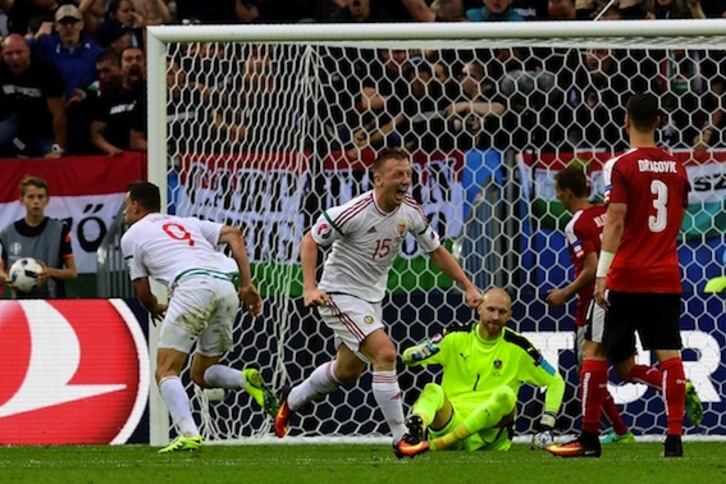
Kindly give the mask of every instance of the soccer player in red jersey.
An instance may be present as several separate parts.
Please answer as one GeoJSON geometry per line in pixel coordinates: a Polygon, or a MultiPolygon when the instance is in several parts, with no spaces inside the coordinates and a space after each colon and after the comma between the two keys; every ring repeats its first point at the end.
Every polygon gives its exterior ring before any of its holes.
{"type": "MultiPolygon", "coordinates": [[[[594,295],[597,305],[593,305],[589,317],[593,341],[600,343],[585,353],[582,374],[583,419],[581,435],[575,441],[547,448],[552,454],[564,457],[599,457],[601,453],[598,435],[601,407],[606,394],[608,355],[616,364],[634,354],[636,330],[644,348],[653,351],[661,368],[668,427],[663,457],[679,457],[683,455],[681,439],[686,397],[686,381],[680,354],[682,345],[679,326],[681,297],[680,271],[675,241],[684,216],[690,186],[684,167],[666,152],[656,147],[655,130],[659,120],[657,99],[652,94],[636,94],[627,102],[625,122],[631,147],[629,151],[608,161],[604,169],[605,195],[604,204],[607,208],[607,219],[603,232],[602,248],[598,262],[594,295]]],[[[688,397],[697,397],[691,386],[688,397]]]]}
{"type": "MultiPolygon", "coordinates": [[[[587,346],[596,344],[587,335],[586,312],[592,300],[598,256],[600,250],[602,229],[605,222],[605,207],[588,202],[589,191],[586,177],[582,166],[571,165],[555,175],[555,190],[557,199],[561,202],[565,209],[574,214],[565,229],[569,255],[574,267],[575,278],[564,287],[552,289],[548,292],[547,301],[553,307],[559,307],[575,294],[577,298],[575,324],[576,325],[575,346],[579,374],[582,367],[583,351],[587,346]]],[[[603,405],[603,413],[606,419],[612,426],[613,430],[600,441],[604,443],[628,443],[634,441],[634,437],[625,424],[611,394],[607,390],[603,405]]],[[[658,383],[661,377],[656,376],[658,383]]],[[[659,370],[651,369],[659,374],[659,370]]]]}

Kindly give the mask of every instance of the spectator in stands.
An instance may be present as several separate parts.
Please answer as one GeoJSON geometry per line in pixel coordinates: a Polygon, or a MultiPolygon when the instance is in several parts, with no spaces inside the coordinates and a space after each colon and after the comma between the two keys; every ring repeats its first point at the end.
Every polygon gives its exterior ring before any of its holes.
{"type": "MultiPolygon", "coordinates": [[[[210,91],[206,86],[196,83],[192,84],[187,81],[185,73],[180,69],[178,61],[171,61],[166,78],[170,101],[167,105],[166,115],[168,131],[168,152],[172,155],[180,153],[199,153],[200,140],[205,139],[203,131],[210,122],[206,115],[206,106],[210,98],[210,91]]],[[[141,151],[146,151],[148,147],[147,138],[147,109],[146,92],[134,109],[130,137],[130,146],[132,150],[141,151]]]]}
{"type": "Polygon", "coordinates": [[[721,142],[720,131],[726,119],[721,99],[726,91],[726,79],[725,74],[726,62],[723,51],[707,51],[691,49],[685,50],[652,51],[652,55],[658,64],[653,68],[657,73],[651,86],[653,92],[659,96],[661,109],[661,141],[670,148],[688,148],[703,149],[721,142]]]}
{"type": "Polygon", "coordinates": [[[398,108],[390,113],[395,113],[387,123],[381,126],[374,120],[355,133],[354,138],[355,145],[359,148],[370,146],[376,147],[397,145],[405,147],[410,153],[420,149],[425,151],[444,150],[451,150],[455,142],[446,128],[445,110],[450,107],[451,96],[446,94],[446,87],[434,76],[432,67],[426,60],[420,60],[407,69],[405,76],[408,82],[405,96],[396,100],[400,103],[398,108]]]}
{"type": "Polygon", "coordinates": [[[103,51],[96,60],[97,82],[91,85],[90,89],[96,92],[96,97],[100,97],[103,92],[109,91],[122,84],[123,74],[121,68],[121,56],[114,50],[110,48],[103,51]]]}
{"type": "Polygon", "coordinates": [[[21,257],[34,257],[44,269],[37,276],[38,285],[29,293],[14,292],[15,298],[62,298],[66,296],[64,281],[77,279],[77,272],[72,251],[70,229],[65,222],[47,217],[44,211],[49,202],[48,184],[43,178],[33,176],[23,179],[20,185],[20,203],[26,208],[26,214],[23,218],[4,228],[0,233],[0,286],[9,279],[6,271],[21,257]]]}
{"type": "MultiPolygon", "coordinates": [[[[393,117],[401,111],[400,100],[407,96],[409,89],[409,82],[405,75],[411,67],[411,62],[420,60],[420,54],[402,49],[378,49],[377,54],[377,59],[370,59],[366,52],[355,68],[355,78],[360,79],[361,86],[359,95],[355,99],[354,114],[348,122],[356,130],[365,129],[360,132],[361,136],[375,125],[382,126],[388,123],[393,117]]],[[[363,139],[355,141],[348,133],[341,134],[344,142],[353,141],[359,145],[364,143],[363,139]]]]}
{"type": "Polygon", "coordinates": [[[466,6],[464,0],[438,0],[438,6],[435,11],[435,20],[438,22],[463,22],[468,21],[466,14],[466,6]]]}
{"type": "Polygon", "coordinates": [[[700,0],[701,6],[707,18],[726,18],[726,2],[723,2],[723,0],[700,0]]]}
{"type": "MultiPolygon", "coordinates": [[[[147,20],[143,12],[136,10],[131,0],[111,0],[108,5],[107,16],[107,20],[114,19],[118,21],[131,35],[131,45],[143,49],[145,44],[144,39],[147,20]]],[[[166,21],[171,20],[168,9],[162,0],[153,0],[155,4],[161,3],[165,11],[162,17],[167,19],[166,21]]]]}
{"type": "Polygon", "coordinates": [[[104,21],[97,29],[95,33],[98,43],[104,48],[111,48],[120,54],[128,47],[132,46],[132,36],[130,31],[122,25],[120,21],[114,18],[111,18],[104,21]]]}
{"type": "Polygon", "coordinates": [[[24,36],[30,32],[38,30],[42,23],[46,23],[50,26],[54,20],[54,14],[59,4],[54,0],[0,0],[0,9],[6,13],[8,18],[8,26],[10,33],[16,33],[24,36]]]}
{"type": "Polygon", "coordinates": [[[601,148],[620,152],[628,147],[621,127],[625,114],[624,108],[625,102],[633,93],[646,91],[648,87],[648,69],[637,60],[622,51],[606,49],[588,49],[583,55],[581,64],[575,72],[574,84],[568,80],[569,87],[565,98],[574,114],[573,124],[569,126],[567,136],[573,146],[583,148],[601,148]]]}
{"type": "Polygon", "coordinates": [[[51,61],[60,69],[64,79],[67,100],[66,107],[68,119],[69,133],[67,143],[67,152],[76,154],[89,152],[88,130],[90,125],[90,112],[87,104],[83,103],[86,97],[85,89],[96,80],[95,60],[103,50],[87,34],[83,33],[84,25],[82,14],[75,5],[62,5],[56,12],[55,19],[55,26],[56,34],[43,37],[40,41],[35,44],[33,50],[34,54],[51,61]]]}
{"type": "Polygon", "coordinates": [[[67,125],[63,77],[57,67],[52,63],[43,59],[31,57],[30,49],[23,37],[18,34],[11,34],[2,41],[2,62],[0,66],[0,156],[59,157],[63,154],[66,145],[67,125]]]}
{"type": "Polygon", "coordinates": [[[578,17],[587,18],[585,17],[598,18],[601,20],[637,19],[643,19],[645,14],[642,5],[642,0],[617,0],[612,5],[609,0],[576,0],[576,7],[578,11],[578,17]]]}
{"type": "Polygon", "coordinates": [[[498,21],[525,21],[524,17],[514,10],[512,6],[513,0],[482,0],[483,6],[479,8],[470,9],[466,11],[466,15],[469,20],[473,22],[498,21]]]}
{"type": "Polygon", "coordinates": [[[577,9],[575,0],[548,0],[548,11],[550,20],[588,20],[590,15],[584,15],[583,11],[577,9]]]}
{"type": "Polygon", "coordinates": [[[428,4],[423,0],[402,0],[413,19],[420,22],[455,22],[468,21],[466,14],[466,9],[477,7],[480,3],[477,1],[453,0],[437,0],[428,4]]]}
{"type": "Polygon", "coordinates": [[[706,18],[700,0],[645,0],[644,4],[645,10],[646,19],[702,19],[706,18]]]}
{"type": "Polygon", "coordinates": [[[549,20],[548,5],[548,0],[513,0],[512,9],[523,17],[525,21],[545,20],[549,20]]]}
{"type": "Polygon", "coordinates": [[[461,92],[451,105],[445,108],[444,113],[448,120],[449,130],[463,135],[459,137],[457,145],[462,149],[468,149],[472,147],[488,148],[495,145],[494,138],[499,130],[501,116],[506,112],[506,100],[496,92],[496,85],[495,80],[487,78],[484,66],[480,62],[475,60],[465,64],[459,75],[459,84],[461,92]]]}
{"type": "Polygon", "coordinates": [[[345,7],[339,9],[330,15],[331,22],[347,23],[382,22],[396,20],[386,11],[378,8],[374,5],[372,6],[370,0],[347,0],[345,7]]]}
{"type": "Polygon", "coordinates": [[[80,0],[78,7],[83,14],[85,27],[86,32],[94,34],[97,28],[103,21],[106,15],[106,0],[80,0]]]}
{"type": "MultiPolygon", "coordinates": [[[[235,0],[234,12],[236,16],[237,21],[245,23],[260,22],[271,23],[286,22],[310,21],[315,19],[316,2],[311,2],[307,0],[235,0]]],[[[319,20],[326,20],[328,15],[319,15],[319,20]]],[[[225,20],[229,21],[229,17],[225,20]]]]}
{"type": "Polygon", "coordinates": [[[222,148],[231,152],[241,151],[250,152],[265,152],[269,150],[287,150],[300,141],[290,138],[300,119],[302,104],[296,92],[286,88],[275,74],[279,70],[284,68],[284,63],[298,54],[293,46],[268,44],[256,46],[245,50],[245,58],[235,72],[241,72],[221,94],[222,102],[212,104],[223,107],[212,114],[214,121],[214,127],[219,133],[214,139],[224,143],[222,148]]]}
{"type": "Polygon", "coordinates": [[[118,154],[130,148],[130,133],[133,116],[133,111],[145,88],[146,71],[145,56],[142,50],[137,47],[127,47],[121,55],[122,82],[120,86],[103,92],[94,113],[90,131],[90,140],[94,147],[99,151],[108,155],[118,154]]]}
{"type": "Polygon", "coordinates": [[[165,24],[171,23],[173,20],[173,13],[167,3],[168,0],[133,0],[134,8],[136,12],[141,12],[146,21],[146,25],[149,26],[165,24]]]}
{"type": "Polygon", "coordinates": [[[180,22],[185,25],[208,24],[226,24],[244,22],[246,23],[252,20],[244,20],[237,11],[237,6],[240,5],[246,9],[249,9],[255,5],[251,4],[244,0],[216,0],[212,2],[205,0],[186,0],[177,2],[177,16],[180,22]]]}

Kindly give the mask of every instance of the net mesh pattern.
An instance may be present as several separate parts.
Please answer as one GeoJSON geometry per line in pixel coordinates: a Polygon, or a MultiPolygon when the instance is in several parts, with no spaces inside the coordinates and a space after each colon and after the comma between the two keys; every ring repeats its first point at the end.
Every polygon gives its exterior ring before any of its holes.
{"type": "MultiPolygon", "coordinates": [[[[266,297],[263,317],[240,316],[235,334],[236,348],[225,360],[235,367],[256,366],[277,390],[285,383],[297,383],[334,355],[333,335],[303,303],[298,250],[302,237],[324,208],[343,203],[372,187],[367,168],[380,148],[398,146],[412,154],[415,196],[445,243],[480,289],[499,284],[514,296],[512,327],[531,338],[569,383],[557,429],[565,433],[575,430],[579,411],[574,351],[574,299],[562,308],[547,307],[547,290],[566,285],[573,277],[562,228],[570,218],[554,195],[554,174],[575,161],[587,167],[593,202],[602,199],[602,164],[628,146],[623,124],[625,100],[636,91],[651,91],[660,98],[662,127],[657,140],[686,165],[693,188],[678,247],[684,275],[683,332],[686,373],[694,382],[707,410],[703,429],[686,428],[686,433],[726,434],[725,412],[717,412],[725,391],[722,351],[726,341],[718,322],[724,302],[703,293],[706,280],[723,274],[726,179],[722,101],[726,80],[723,38],[505,39],[475,43],[320,44],[174,43],[167,44],[169,212],[232,224],[244,230],[256,282],[266,297]]],[[[463,304],[462,295],[408,239],[391,275],[383,314],[390,334],[400,350],[456,321],[469,322],[477,316],[463,304]]],[[[291,436],[387,435],[388,430],[371,392],[369,372],[356,385],[344,388],[293,416],[291,436]]],[[[222,400],[210,400],[188,382],[196,415],[206,439],[221,440],[270,435],[270,422],[244,393],[228,392],[222,400]]],[[[666,422],[660,393],[641,385],[621,384],[612,379],[611,391],[635,434],[663,434],[666,422]]],[[[526,385],[519,394],[517,433],[529,433],[535,426],[542,409],[543,394],[526,385]]],[[[398,368],[407,409],[425,383],[439,377],[438,370],[398,368]]],[[[640,352],[639,361],[651,362],[648,352],[640,352]]]]}

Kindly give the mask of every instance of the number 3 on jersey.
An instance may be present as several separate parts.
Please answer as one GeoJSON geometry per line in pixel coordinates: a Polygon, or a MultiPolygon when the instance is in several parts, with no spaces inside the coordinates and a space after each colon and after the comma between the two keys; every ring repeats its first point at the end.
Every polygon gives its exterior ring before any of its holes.
{"type": "Polygon", "coordinates": [[[391,245],[392,239],[385,238],[387,239],[380,239],[376,241],[376,247],[372,256],[372,260],[384,258],[391,250],[391,245]]]}
{"type": "Polygon", "coordinates": [[[663,182],[659,180],[654,180],[651,182],[650,189],[651,193],[655,195],[655,197],[652,203],[656,211],[655,216],[648,216],[648,225],[651,232],[656,233],[661,232],[666,229],[667,220],[668,186],[663,182]]]}
{"type": "Polygon", "coordinates": [[[189,246],[192,247],[196,244],[195,243],[191,235],[188,231],[183,225],[176,223],[167,223],[162,226],[163,231],[171,238],[175,240],[182,241],[188,241],[189,246]]]}

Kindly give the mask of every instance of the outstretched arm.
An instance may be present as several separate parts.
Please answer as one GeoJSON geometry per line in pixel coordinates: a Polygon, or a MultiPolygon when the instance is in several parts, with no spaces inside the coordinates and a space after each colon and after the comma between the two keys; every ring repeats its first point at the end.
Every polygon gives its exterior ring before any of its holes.
{"type": "Polygon", "coordinates": [[[304,292],[304,302],[305,306],[318,305],[325,305],[327,302],[327,295],[317,288],[316,273],[319,247],[309,231],[303,238],[301,245],[301,263],[303,276],[304,292]]]}
{"type": "Polygon", "coordinates": [[[402,354],[402,359],[403,363],[409,366],[415,366],[421,364],[432,356],[438,353],[440,350],[439,344],[443,339],[441,334],[436,334],[430,338],[426,338],[415,345],[404,350],[402,354]]]}
{"type": "Polygon", "coordinates": [[[571,297],[595,282],[595,274],[597,266],[597,255],[594,251],[586,254],[583,260],[583,268],[578,277],[565,287],[561,288],[553,289],[548,292],[547,300],[553,307],[557,307],[563,304],[571,297]]]}
{"type": "Polygon", "coordinates": [[[262,312],[262,299],[252,281],[250,266],[245,242],[240,230],[228,225],[224,225],[220,232],[219,243],[225,244],[229,247],[232,257],[238,265],[240,277],[240,287],[239,289],[240,297],[247,309],[252,315],[257,316],[262,312]]]}
{"type": "Polygon", "coordinates": [[[480,292],[473,284],[466,275],[461,267],[445,247],[440,246],[428,255],[432,260],[446,275],[450,277],[456,282],[458,286],[464,290],[468,305],[472,308],[477,308],[482,302],[482,297],[480,292]]]}

